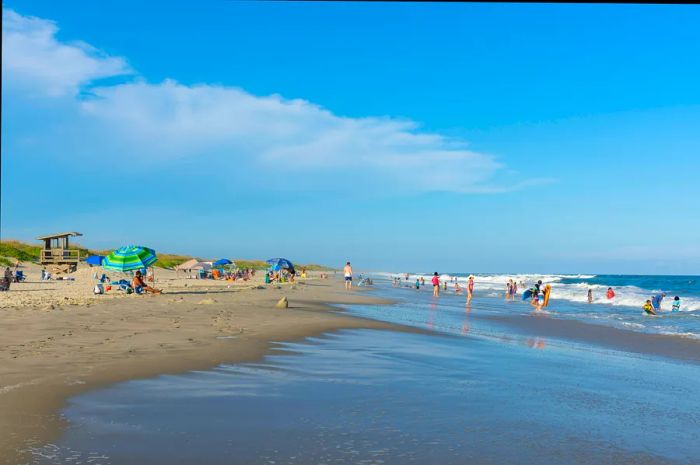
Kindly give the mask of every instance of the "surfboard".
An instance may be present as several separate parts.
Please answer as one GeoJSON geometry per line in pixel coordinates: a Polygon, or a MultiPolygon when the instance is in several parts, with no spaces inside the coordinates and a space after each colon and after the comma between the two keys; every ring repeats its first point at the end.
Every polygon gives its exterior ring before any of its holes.
{"type": "Polygon", "coordinates": [[[550,295],[551,291],[551,286],[550,284],[546,284],[544,291],[544,294],[543,307],[547,307],[548,305],[550,295]]]}

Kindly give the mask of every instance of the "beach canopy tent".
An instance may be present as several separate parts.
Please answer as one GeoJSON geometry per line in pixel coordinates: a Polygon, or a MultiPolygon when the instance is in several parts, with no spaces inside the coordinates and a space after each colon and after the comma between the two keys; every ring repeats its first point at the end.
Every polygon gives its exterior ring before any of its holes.
{"type": "Polygon", "coordinates": [[[154,250],[146,247],[141,246],[127,245],[112,252],[104,258],[102,265],[105,270],[124,272],[139,270],[144,269],[154,264],[158,259],[154,250]]]}
{"type": "Polygon", "coordinates": [[[214,267],[218,267],[226,265],[232,265],[235,263],[230,260],[225,258],[223,258],[214,262],[213,265],[214,267]]]}
{"type": "Polygon", "coordinates": [[[274,258],[266,260],[266,263],[270,264],[273,270],[286,269],[292,271],[294,270],[294,266],[292,262],[284,258],[274,258]]]}
{"type": "Polygon", "coordinates": [[[179,265],[178,264],[175,268],[176,271],[183,271],[193,269],[191,268],[201,262],[197,261],[199,260],[193,258],[193,259],[188,260],[179,265]]]}
{"type": "Polygon", "coordinates": [[[210,262],[198,262],[190,268],[189,269],[196,270],[200,270],[201,269],[209,271],[212,267],[212,263],[210,262]]]}
{"type": "Polygon", "coordinates": [[[105,257],[98,255],[91,255],[87,257],[86,262],[87,264],[92,265],[98,265],[96,266],[102,265],[102,263],[105,257]]]}

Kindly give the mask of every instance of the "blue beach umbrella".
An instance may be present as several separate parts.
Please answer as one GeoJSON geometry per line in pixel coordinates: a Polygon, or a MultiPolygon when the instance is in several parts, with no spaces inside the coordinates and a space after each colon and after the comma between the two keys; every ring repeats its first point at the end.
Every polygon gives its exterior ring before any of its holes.
{"type": "Polygon", "coordinates": [[[92,255],[87,257],[86,262],[87,264],[94,265],[101,265],[105,257],[97,255],[92,255]]]}
{"type": "Polygon", "coordinates": [[[234,264],[231,260],[224,258],[220,259],[213,263],[213,266],[218,267],[225,265],[230,265],[234,264]]]}
{"type": "Polygon", "coordinates": [[[280,268],[291,270],[294,270],[294,266],[292,262],[284,258],[274,258],[266,260],[268,261],[265,262],[269,264],[273,267],[274,270],[275,267],[280,268]]]}
{"type": "Polygon", "coordinates": [[[146,247],[140,246],[127,245],[112,252],[103,260],[102,265],[105,270],[122,272],[133,271],[147,268],[153,264],[158,260],[154,250],[146,247]]]}

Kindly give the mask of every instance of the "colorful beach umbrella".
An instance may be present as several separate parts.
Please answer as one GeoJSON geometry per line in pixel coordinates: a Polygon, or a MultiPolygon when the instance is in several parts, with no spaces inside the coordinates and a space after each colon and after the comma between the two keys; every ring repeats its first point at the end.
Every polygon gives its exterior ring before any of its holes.
{"type": "Polygon", "coordinates": [[[158,259],[154,250],[146,247],[140,246],[127,245],[112,252],[103,260],[102,265],[105,270],[120,271],[120,272],[133,271],[146,268],[155,263],[158,259]]]}
{"type": "Polygon", "coordinates": [[[266,263],[270,264],[273,270],[286,269],[293,272],[294,270],[294,266],[292,262],[284,258],[274,258],[266,260],[266,263]]]}

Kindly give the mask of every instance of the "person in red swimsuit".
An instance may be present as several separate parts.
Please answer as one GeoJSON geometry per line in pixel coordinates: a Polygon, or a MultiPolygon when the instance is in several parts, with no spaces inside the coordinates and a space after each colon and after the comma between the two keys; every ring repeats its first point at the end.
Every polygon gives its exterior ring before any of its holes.
{"type": "Polygon", "coordinates": [[[435,272],[432,279],[433,289],[433,295],[434,297],[438,297],[439,293],[440,282],[437,271],[435,272]]]}

